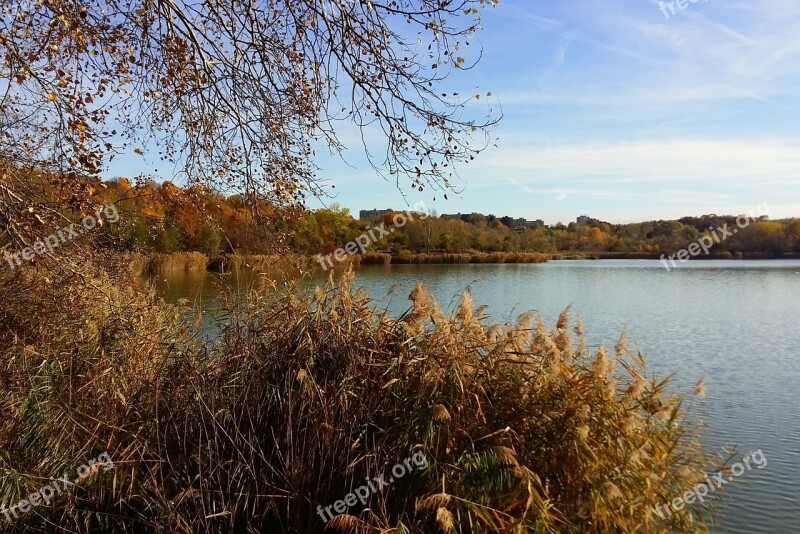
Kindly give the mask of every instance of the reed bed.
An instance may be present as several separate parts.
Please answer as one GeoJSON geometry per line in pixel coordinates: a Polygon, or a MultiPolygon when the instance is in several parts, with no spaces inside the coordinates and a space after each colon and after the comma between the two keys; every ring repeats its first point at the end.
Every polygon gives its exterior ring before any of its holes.
{"type": "Polygon", "coordinates": [[[550,259],[549,254],[537,253],[507,252],[479,253],[474,252],[472,253],[422,253],[414,254],[402,253],[392,258],[392,263],[399,264],[493,264],[516,263],[543,263],[550,259]]]}
{"type": "Polygon", "coordinates": [[[214,258],[208,265],[209,270],[217,272],[229,272],[234,270],[249,269],[265,272],[272,271],[279,269],[308,269],[311,265],[311,259],[304,255],[296,254],[281,255],[275,254],[268,255],[246,254],[230,254],[214,258]]]}
{"type": "Polygon", "coordinates": [[[397,319],[373,308],[363,291],[354,288],[352,270],[309,293],[289,288],[230,307],[221,335],[210,345],[201,340],[192,326],[181,322],[181,311],[136,288],[117,270],[89,260],[78,271],[0,273],[0,342],[4,343],[0,388],[0,506],[11,505],[102,452],[108,452],[115,469],[94,474],[16,520],[14,528],[27,531],[113,532],[368,532],[372,533],[623,532],[705,532],[709,510],[694,505],[661,519],[651,507],[677,497],[697,482],[707,459],[680,399],[668,393],[668,381],[646,376],[642,355],[628,349],[623,336],[613,350],[588,350],[581,325],[566,310],[551,329],[537,315],[525,314],[514,324],[493,324],[473,305],[467,291],[453,315],[446,315],[421,284],[411,293],[409,310],[397,319]],[[326,525],[316,511],[332,503],[417,452],[425,454],[430,468],[410,473],[326,525]]]}
{"type": "Polygon", "coordinates": [[[204,253],[194,252],[175,252],[167,254],[161,253],[156,253],[148,255],[141,270],[145,274],[152,274],[168,272],[191,271],[205,271],[210,260],[204,253]]]}
{"type": "Polygon", "coordinates": [[[308,269],[312,261],[306,256],[297,254],[283,255],[268,255],[234,254],[210,258],[203,253],[195,252],[175,252],[167,254],[155,253],[147,255],[129,254],[141,274],[151,274],[168,272],[209,270],[216,272],[229,272],[234,270],[249,269],[257,271],[268,271],[291,268],[298,269],[308,269]]]}
{"type": "Polygon", "coordinates": [[[369,252],[361,255],[360,256],[359,264],[364,265],[387,265],[392,263],[392,255],[385,253],[379,253],[369,252]]]}

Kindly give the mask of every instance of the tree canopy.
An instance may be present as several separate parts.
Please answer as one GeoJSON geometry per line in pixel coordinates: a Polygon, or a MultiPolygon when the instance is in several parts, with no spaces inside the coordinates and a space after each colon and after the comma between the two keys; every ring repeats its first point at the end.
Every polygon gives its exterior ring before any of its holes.
{"type": "Polygon", "coordinates": [[[470,160],[487,142],[487,128],[495,121],[490,115],[471,117],[466,103],[476,95],[443,90],[442,82],[452,71],[470,68],[481,52],[465,53],[480,22],[480,8],[499,0],[201,0],[45,0],[5,5],[0,30],[0,129],[4,138],[0,156],[19,165],[37,165],[66,174],[98,175],[109,160],[126,152],[157,154],[189,182],[251,194],[274,203],[301,204],[306,195],[324,192],[315,172],[314,155],[321,149],[344,150],[337,133],[341,124],[352,122],[363,132],[376,127],[385,134],[385,154],[368,153],[371,164],[400,183],[407,176],[412,187],[447,186],[454,165],[470,160]]]}

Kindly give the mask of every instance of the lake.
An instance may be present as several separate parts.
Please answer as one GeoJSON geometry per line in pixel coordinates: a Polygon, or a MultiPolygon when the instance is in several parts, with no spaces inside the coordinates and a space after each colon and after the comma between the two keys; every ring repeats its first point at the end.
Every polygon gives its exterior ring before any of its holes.
{"type": "MultiPolygon", "coordinates": [[[[365,266],[357,269],[357,281],[379,305],[399,314],[410,306],[407,297],[416,282],[422,281],[445,309],[453,310],[463,289],[470,288],[475,305],[488,305],[487,313],[498,321],[512,320],[523,311],[537,310],[550,326],[567,305],[584,320],[588,345],[613,347],[625,327],[630,348],[639,348],[647,357],[648,371],[662,377],[674,374],[674,389],[691,393],[697,380],[706,375],[707,398],[695,402],[691,409],[710,425],[704,440],[713,452],[724,446],[736,447],[738,458],[761,448],[769,463],[765,469],[747,471],[725,490],[724,505],[716,532],[745,533],[774,533],[797,532],[800,524],[800,360],[800,260],[748,261],[691,261],[669,272],[656,260],[603,260],[599,261],[555,261],[544,264],[502,265],[409,265],[365,266]]],[[[168,300],[190,298],[211,313],[217,308],[218,276],[208,273],[180,273],[158,276],[157,289],[168,300]]],[[[246,287],[247,276],[239,281],[246,287]]]]}

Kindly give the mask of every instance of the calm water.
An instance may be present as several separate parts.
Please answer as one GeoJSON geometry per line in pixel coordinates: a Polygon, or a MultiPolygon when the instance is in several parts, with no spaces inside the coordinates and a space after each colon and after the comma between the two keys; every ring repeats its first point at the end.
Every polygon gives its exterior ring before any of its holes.
{"type": "MultiPolygon", "coordinates": [[[[416,282],[422,280],[445,308],[453,310],[463,289],[469,286],[475,303],[488,305],[488,313],[497,321],[513,319],[522,311],[537,310],[550,325],[567,305],[583,318],[589,344],[613,347],[622,329],[626,327],[629,344],[647,354],[648,370],[662,377],[673,373],[675,388],[690,392],[700,376],[707,375],[707,397],[692,407],[710,426],[705,439],[712,450],[735,445],[739,457],[761,448],[769,462],[765,469],[747,471],[725,492],[725,505],[717,532],[746,533],[800,533],[800,361],[800,332],[797,325],[800,312],[800,261],[693,261],[669,273],[655,260],[609,260],[601,261],[568,261],[534,265],[373,266],[357,270],[357,280],[379,304],[399,314],[409,306],[407,297],[416,282]]],[[[201,303],[204,309],[212,311],[217,307],[214,275],[182,274],[159,279],[159,289],[168,301],[184,297],[201,303]]]]}

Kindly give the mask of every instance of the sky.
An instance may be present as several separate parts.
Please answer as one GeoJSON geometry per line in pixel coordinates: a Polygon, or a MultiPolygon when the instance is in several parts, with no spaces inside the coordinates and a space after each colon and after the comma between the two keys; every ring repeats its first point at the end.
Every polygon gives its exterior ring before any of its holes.
{"type": "MultiPolygon", "coordinates": [[[[492,94],[492,107],[502,111],[503,119],[493,132],[497,145],[480,154],[475,162],[459,168],[460,194],[418,193],[377,176],[355,142],[343,157],[320,157],[320,176],[336,185],[337,197],[308,203],[311,208],[335,202],[352,210],[404,207],[421,201],[440,214],[480,212],[566,223],[583,214],[613,223],[675,218],[689,215],[749,213],[766,202],[773,219],[800,215],[800,3],[795,0],[682,0],[671,8],[651,0],[560,1],[501,0],[496,7],[484,10],[478,39],[484,58],[474,70],[456,73],[447,85],[492,94]]],[[[142,164],[125,158],[110,174],[135,175],[142,164]]],[[[487,106],[485,99],[473,105],[487,106]]]]}

